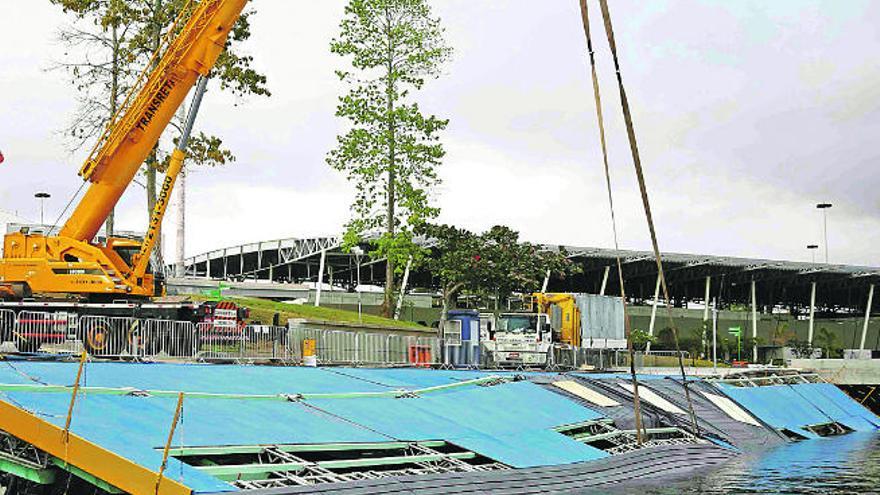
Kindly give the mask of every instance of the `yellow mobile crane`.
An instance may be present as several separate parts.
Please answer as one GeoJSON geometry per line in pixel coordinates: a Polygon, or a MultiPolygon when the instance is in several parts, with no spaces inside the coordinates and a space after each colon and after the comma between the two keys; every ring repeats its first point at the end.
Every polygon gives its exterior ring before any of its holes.
{"type": "Polygon", "coordinates": [[[18,300],[38,296],[46,298],[74,297],[86,301],[110,301],[122,298],[146,298],[165,294],[161,278],[151,273],[150,259],[173,188],[184,159],[187,142],[206,84],[208,75],[225,46],[229,34],[248,0],[202,0],[186,18],[178,19],[166,40],[167,47],[153,70],[144,72],[124,103],[90,153],[78,174],[91,185],[57,235],[47,232],[31,232],[27,229],[5,235],[4,256],[0,261],[0,298],[18,300]],[[199,81],[184,130],[173,153],[143,241],[110,237],[103,243],[96,242],[95,237],[186,96],[199,81]]]}
{"type": "Polygon", "coordinates": [[[554,306],[559,308],[560,314],[559,328],[554,328],[554,333],[553,340],[557,343],[580,347],[582,343],[581,313],[574,294],[566,293],[533,293],[532,298],[532,311],[550,316],[553,321],[551,313],[554,306]]]}

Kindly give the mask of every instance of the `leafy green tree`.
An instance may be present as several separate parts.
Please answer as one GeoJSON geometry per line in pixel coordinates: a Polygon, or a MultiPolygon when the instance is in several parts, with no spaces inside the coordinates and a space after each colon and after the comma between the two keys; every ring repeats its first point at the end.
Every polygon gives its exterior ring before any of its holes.
{"type": "Polygon", "coordinates": [[[815,346],[822,349],[822,358],[837,358],[842,357],[842,347],[838,335],[832,331],[822,326],[814,339],[815,346]]]}
{"type": "Polygon", "coordinates": [[[337,147],[328,153],[327,162],[331,167],[344,173],[356,188],[356,196],[352,207],[353,217],[346,227],[345,243],[349,246],[359,243],[366,232],[381,231],[372,255],[387,258],[384,314],[390,314],[395,273],[420,250],[413,241],[414,230],[420,225],[436,217],[440,210],[430,205],[429,198],[439,181],[437,170],[445,153],[438,134],[448,125],[448,120],[424,115],[413,97],[413,93],[421,89],[427,80],[438,77],[451,52],[445,41],[439,19],[434,17],[426,0],[349,0],[340,27],[340,35],[331,42],[331,51],[350,60],[351,69],[336,73],[349,90],[340,98],[336,115],[349,121],[350,129],[338,139],[337,147]]]}
{"type": "MultiPolygon", "coordinates": [[[[110,122],[125,95],[130,91],[139,73],[160,47],[162,33],[166,32],[187,4],[187,0],[49,0],[71,15],[73,23],[61,32],[60,39],[65,46],[64,59],[56,64],[55,68],[67,71],[79,95],[79,107],[66,133],[71,139],[71,150],[77,150],[92,143],[110,122]]],[[[219,58],[212,75],[220,84],[221,88],[238,96],[255,95],[270,96],[265,77],[252,67],[252,57],[238,53],[234,47],[250,37],[249,10],[244,13],[228,38],[226,51],[219,58]]],[[[224,147],[221,138],[199,132],[193,135],[189,146],[188,163],[192,165],[222,165],[236,160],[233,153],[224,147]]],[[[148,216],[156,203],[156,171],[163,171],[171,152],[158,146],[145,162],[148,216]]],[[[112,213],[106,226],[108,234],[114,232],[112,213]]]]}
{"type": "Polygon", "coordinates": [[[576,272],[579,268],[571,262],[565,249],[547,250],[533,244],[520,241],[518,232],[505,226],[494,226],[480,236],[483,243],[481,261],[476,268],[480,278],[480,289],[485,294],[493,296],[496,302],[504,300],[515,292],[522,293],[530,293],[540,290],[548,271],[563,276],[576,272]]]}
{"type": "Polygon", "coordinates": [[[789,328],[789,323],[780,321],[777,321],[777,325],[774,329],[773,333],[771,337],[771,342],[773,345],[780,346],[786,345],[786,343],[796,339],[796,333],[789,328]]]}
{"type": "Polygon", "coordinates": [[[448,310],[452,307],[455,297],[464,290],[474,290],[479,288],[481,281],[481,274],[479,269],[482,259],[483,244],[481,237],[465,229],[447,225],[426,224],[417,231],[422,235],[430,238],[433,245],[431,252],[425,259],[424,263],[434,276],[440,280],[442,300],[441,323],[445,322],[448,310]]]}
{"type": "Polygon", "coordinates": [[[795,337],[793,337],[787,341],[786,345],[791,348],[793,356],[800,359],[809,358],[812,356],[814,348],[807,340],[801,340],[795,337]]]}
{"type": "MultiPolygon", "coordinates": [[[[64,133],[68,138],[70,150],[75,151],[97,138],[111,118],[117,111],[122,98],[130,89],[136,77],[136,71],[129,62],[139,56],[133,48],[133,27],[141,18],[141,13],[127,2],[120,0],[49,0],[80,21],[59,32],[59,39],[66,46],[65,59],[55,63],[53,68],[67,71],[79,95],[77,110],[64,133]],[[70,57],[71,51],[81,51],[87,55],[79,57],[70,57]]],[[[112,209],[106,221],[106,231],[108,236],[114,232],[114,213],[112,209]]]]}
{"type": "Polygon", "coordinates": [[[657,340],[657,338],[640,329],[634,329],[630,334],[630,338],[632,342],[634,350],[638,351],[642,351],[646,349],[649,342],[653,345],[657,340]]]}
{"type": "Polygon", "coordinates": [[[684,333],[679,340],[679,346],[681,350],[689,352],[692,362],[695,362],[703,348],[703,328],[701,327],[692,328],[690,331],[684,333]]]}

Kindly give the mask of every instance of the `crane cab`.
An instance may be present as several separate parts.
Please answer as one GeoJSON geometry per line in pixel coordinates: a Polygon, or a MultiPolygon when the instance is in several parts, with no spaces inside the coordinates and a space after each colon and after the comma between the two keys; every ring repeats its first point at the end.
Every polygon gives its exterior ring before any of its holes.
{"type": "Polygon", "coordinates": [[[94,301],[119,299],[125,297],[150,297],[163,294],[165,290],[150,271],[138,279],[133,279],[131,265],[133,256],[140,250],[141,241],[131,238],[110,238],[104,243],[86,243],[63,237],[48,236],[27,226],[20,226],[18,230],[8,233],[4,239],[4,255],[0,262],[0,299],[15,300],[46,295],[56,299],[76,298],[94,301]]]}

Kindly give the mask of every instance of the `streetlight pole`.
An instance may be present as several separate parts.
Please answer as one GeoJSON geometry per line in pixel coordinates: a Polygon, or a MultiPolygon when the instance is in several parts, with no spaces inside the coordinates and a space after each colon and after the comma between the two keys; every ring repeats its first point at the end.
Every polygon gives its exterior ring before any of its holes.
{"type": "Polygon", "coordinates": [[[38,192],[34,194],[35,198],[39,200],[40,206],[40,224],[44,226],[44,201],[52,196],[46,192],[38,192]]]}
{"type": "Polygon", "coordinates": [[[815,244],[810,244],[805,247],[811,252],[812,256],[812,263],[815,263],[815,252],[818,248],[819,246],[815,244]]]}
{"type": "Polygon", "coordinates": [[[823,214],[823,224],[824,240],[825,262],[826,264],[829,263],[828,248],[828,242],[827,219],[827,210],[834,206],[830,203],[825,202],[823,203],[817,203],[816,208],[822,210],[823,214]]]}
{"type": "Polygon", "coordinates": [[[718,317],[717,296],[713,302],[712,316],[713,322],[712,348],[712,352],[713,372],[717,375],[717,337],[718,317]]]}

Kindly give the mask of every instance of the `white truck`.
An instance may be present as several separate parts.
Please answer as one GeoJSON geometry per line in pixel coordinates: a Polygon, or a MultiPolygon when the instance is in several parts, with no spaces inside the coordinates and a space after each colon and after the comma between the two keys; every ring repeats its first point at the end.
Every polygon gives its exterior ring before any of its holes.
{"type": "Polygon", "coordinates": [[[493,314],[481,314],[481,343],[487,366],[494,365],[504,367],[547,367],[553,344],[549,318],[547,314],[527,313],[502,313],[497,316],[493,314]]]}

